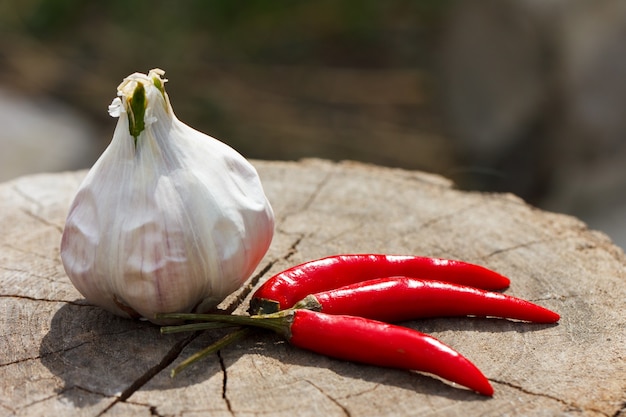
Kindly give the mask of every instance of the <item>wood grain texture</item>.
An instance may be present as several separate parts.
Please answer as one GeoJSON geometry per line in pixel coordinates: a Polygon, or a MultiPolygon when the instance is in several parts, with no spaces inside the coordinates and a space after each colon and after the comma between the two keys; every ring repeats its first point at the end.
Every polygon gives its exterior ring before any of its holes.
{"type": "Polygon", "coordinates": [[[328,416],[415,415],[474,416],[526,415],[626,416],[626,257],[605,235],[590,230],[575,218],[537,210],[514,196],[461,192],[439,176],[347,162],[335,163],[315,159],[296,162],[254,161],[277,215],[276,235],[269,252],[247,285],[224,302],[222,307],[245,312],[250,290],[273,274],[295,264],[326,255],[369,252],[423,255],[456,259],[481,264],[510,277],[513,283],[506,293],[534,301],[563,315],[560,324],[551,326],[476,318],[419,320],[404,324],[439,338],[472,360],[488,376],[497,392],[491,400],[427,375],[379,368],[334,360],[291,347],[277,336],[261,332],[189,368],[174,380],[169,377],[170,368],[224,334],[216,331],[195,335],[160,335],[158,327],[148,323],[121,319],[88,304],[65,276],[59,256],[59,243],[67,209],[85,171],[24,177],[0,185],[0,347],[0,415],[49,416],[328,416]]]}

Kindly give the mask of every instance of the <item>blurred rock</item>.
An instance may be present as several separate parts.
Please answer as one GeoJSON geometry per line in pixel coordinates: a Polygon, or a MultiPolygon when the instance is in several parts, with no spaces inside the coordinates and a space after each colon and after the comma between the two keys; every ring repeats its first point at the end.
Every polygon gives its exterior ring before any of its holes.
{"type": "Polygon", "coordinates": [[[96,159],[99,152],[98,142],[95,137],[95,129],[79,114],[61,103],[46,99],[32,99],[0,88],[0,150],[0,182],[26,174],[71,170],[90,167],[96,159]]]}
{"type": "Polygon", "coordinates": [[[543,2],[532,0],[477,0],[456,2],[450,13],[441,54],[441,75],[442,95],[450,134],[468,167],[480,167],[478,175],[468,175],[460,181],[464,187],[513,192],[541,207],[575,215],[610,234],[621,247],[626,247],[626,216],[617,214],[626,212],[626,84],[623,80],[626,73],[626,3],[619,0],[588,1],[584,0],[543,2]]]}

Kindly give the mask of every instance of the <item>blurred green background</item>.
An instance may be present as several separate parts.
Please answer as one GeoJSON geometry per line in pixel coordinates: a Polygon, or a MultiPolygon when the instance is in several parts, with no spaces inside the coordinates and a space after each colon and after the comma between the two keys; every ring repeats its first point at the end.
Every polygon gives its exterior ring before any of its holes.
{"type": "Polygon", "coordinates": [[[295,160],[308,157],[355,160],[387,166],[428,171],[445,175],[463,189],[512,192],[540,207],[577,215],[626,244],[626,123],[622,114],[626,108],[626,2],[615,0],[554,0],[546,3],[529,0],[471,0],[375,1],[371,0],[249,1],[217,0],[156,1],[2,0],[0,6],[0,123],[7,127],[0,132],[0,179],[5,180],[25,173],[89,167],[109,142],[116,122],[106,111],[121,80],[130,73],[158,67],[166,70],[167,89],[178,117],[186,123],[231,145],[246,157],[273,160],[295,160]]]}
{"type": "Polygon", "coordinates": [[[438,24],[446,2],[385,2],[365,0],[276,1],[126,1],[88,2],[76,0],[12,0],[0,14],[9,33],[1,40],[6,62],[1,81],[21,91],[52,96],[77,108],[101,130],[98,140],[106,142],[114,124],[105,111],[121,79],[132,72],[159,67],[166,71],[168,93],[179,118],[192,126],[226,142],[249,158],[292,159],[314,156],[335,159],[350,158],[387,165],[436,170],[449,164],[448,146],[439,135],[438,121],[430,105],[430,68],[438,24]]]}

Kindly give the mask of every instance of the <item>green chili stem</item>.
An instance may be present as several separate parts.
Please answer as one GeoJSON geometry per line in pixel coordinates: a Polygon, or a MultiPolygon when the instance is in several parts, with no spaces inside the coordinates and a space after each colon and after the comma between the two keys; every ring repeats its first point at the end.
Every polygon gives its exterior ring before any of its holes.
{"type": "Polygon", "coordinates": [[[285,310],[277,313],[257,316],[230,315],[220,314],[206,314],[184,313],[160,313],[156,315],[156,319],[167,319],[190,320],[208,322],[214,322],[225,323],[236,326],[249,326],[269,329],[284,335],[289,333],[290,324],[293,317],[293,310],[285,310]]]}
{"type": "Polygon", "coordinates": [[[160,327],[161,334],[168,334],[184,332],[201,331],[203,330],[214,329],[233,327],[234,325],[226,323],[216,322],[204,322],[202,323],[193,323],[181,325],[166,326],[160,327]]]}
{"type": "Polygon", "coordinates": [[[218,351],[230,344],[247,336],[252,330],[251,328],[241,328],[225,336],[206,348],[194,354],[182,362],[171,371],[171,376],[172,378],[189,366],[205,357],[218,351]]]}

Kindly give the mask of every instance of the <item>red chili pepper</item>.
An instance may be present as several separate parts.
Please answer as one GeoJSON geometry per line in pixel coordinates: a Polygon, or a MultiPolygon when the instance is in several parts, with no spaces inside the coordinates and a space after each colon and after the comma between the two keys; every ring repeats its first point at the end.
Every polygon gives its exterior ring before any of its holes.
{"type": "Polygon", "coordinates": [[[392,277],[372,280],[310,295],[294,305],[295,308],[306,308],[330,314],[358,316],[388,322],[395,322],[430,317],[474,316],[507,318],[542,323],[556,323],[560,317],[557,313],[525,300],[503,294],[461,285],[437,281],[416,279],[407,277],[392,277]]]}
{"type": "Polygon", "coordinates": [[[493,389],[489,382],[476,366],[456,351],[432,337],[408,328],[393,325],[360,317],[330,315],[303,310],[294,310],[290,331],[289,342],[295,346],[339,359],[386,367],[414,370],[432,373],[450,381],[455,382],[487,396],[493,395],[493,389]]]}
{"type": "Polygon", "coordinates": [[[268,279],[254,294],[250,303],[250,311],[254,314],[266,314],[289,308],[307,295],[373,279],[394,276],[403,276],[444,281],[490,290],[506,289],[510,284],[510,279],[484,267],[459,261],[424,257],[369,254],[358,254],[354,255],[338,255],[307,262],[288,269],[268,279]]]}
{"type": "Polygon", "coordinates": [[[275,314],[258,316],[211,315],[195,314],[175,314],[159,315],[163,318],[214,321],[268,328],[281,334],[294,346],[338,359],[385,367],[404,369],[431,373],[487,396],[493,396],[493,389],[489,382],[477,367],[459,353],[431,336],[403,327],[359,317],[339,315],[330,315],[304,309],[289,309],[275,314]]]}

